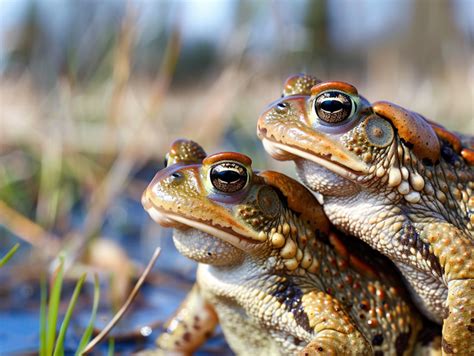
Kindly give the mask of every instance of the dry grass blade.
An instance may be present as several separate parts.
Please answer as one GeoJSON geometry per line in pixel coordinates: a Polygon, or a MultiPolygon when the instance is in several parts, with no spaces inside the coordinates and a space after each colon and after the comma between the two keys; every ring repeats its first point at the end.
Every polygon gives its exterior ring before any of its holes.
{"type": "MultiPolygon", "coordinates": [[[[83,234],[86,238],[82,241],[86,243],[94,236],[102,224],[104,215],[108,206],[115,196],[119,194],[129,179],[130,172],[140,166],[151,154],[151,152],[147,152],[138,159],[137,154],[139,147],[137,147],[137,140],[132,140],[122,148],[109,171],[97,188],[93,193],[84,225],[84,230],[83,234]]],[[[175,68],[180,46],[180,33],[177,29],[169,40],[165,53],[164,63],[159,72],[155,81],[155,88],[151,95],[148,113],[138,118],[139,122],[135,131],[136,137],[140,137],[144,131],[148,130],[147,119],[151,115],[150,113],[156,114],[163,96],[165,95],[175,68]]],[[[80,255],[85,245],[76,253],[80,255]]]]}
{"type": "Polygon", "coordinates": [[[6,227],[10,231],[18,237],[36,247],[40,247],[41,251],[45,251],[49,256],[56,256],[59,250],[59,239],[55,238],[52,234],[43,229],[42,227],[10,207],[2,201],[0,199],[0,224],[6,227]]]}
{"type": "Polygon", "coordinates": [[[154,118],[158,112],[163,99],[168,89],[177,64],[181,48],[181,36],[180,21],[177,21],[175,26],[168,40],[167,46],[164,53],[163,61],[154,82],[147,114],[148,118],[154,118]]]}
{"type": "MultiPolygon", "coordinates": [[[[125,93],[127,89],[127,84],[130,77],[131,55],[135,38],[135,14],[131,7],[130,3],[128,3],[126,14],[123,20],[118,43],[115,53],[113,72],[113,81],[114,85],[111,104],[109,110],[108,121],[112,126],[116,126],[120,120],[118,119],[125,93]]],[[[109,138],[113,138],[112,134],[109,138]]]]}
{"type": "Polygon", "coordinates": [[[161,248],[156,248],[152,257],[150,261],[131,292],[129,296],[124,304],[107,325],[86,347],[82,353],[82,354],[86,354],[92,351],[93,348],[106,337],[111,330],[123,316],[130,306],[133,301],[146,278],[150,272],[161,252],[161,248]]]}
{"type": "Polygon", "coordinates": [[[62,160],[63,151],[60,128],[57,127],[50,130],[48,139],[42,141],[41,154],[41,165],[37,206],[36,213],[36,219],[40,224],[46,228],[51,228],[56,220],[57,216],[57,212],[59,204],[60,194],[61,176],[63,167],[62,160]]]}

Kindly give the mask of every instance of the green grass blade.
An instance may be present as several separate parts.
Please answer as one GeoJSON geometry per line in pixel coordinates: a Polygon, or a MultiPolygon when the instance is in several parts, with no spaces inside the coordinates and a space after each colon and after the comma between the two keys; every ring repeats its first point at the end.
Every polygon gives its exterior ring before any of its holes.
{"type": "Polygon", "coordinates": [[[11,258],[16,252],[20,246],[20,243],[16,243],[7,253],[4,257],[0,259],[0,268],[4,266],[11,258]]]}
{"type": "Polygon", "coordinates": [[[42,273],[40,281],[41,298],[40,307],[40,345],[39,356],[47,356],[46,353],[46,320],[47,298],[47,286],[46,277],[44,273],[42,273]]]}
{"type": "Polygon", "coordinates": [[[93,305],[90,319],[85,331],[81,339],[77,350],[75,355],[80,355],[90,340],[92,334],[99,302],[100,296],[100,288],[98,276],[96,273],[94,276],[94,294],[93,305]]]}
{"type": "Polygon", "coordinates": [[[66,334],[72,314],[76,304],[77,300],[83,284],[87,275],[85,272],[79,279],[76,285],[65,315],[57,338],[53,356],[60,356],[64,355],[64,342],[66,334]]]}
{"type": "Polygon", "coordinates": [[[114,350],[115,342],[113,337],[109,338],[108,356],[113,356],[114,354],[114,350]]]}
{"type": "Polygon", "coordinates": [[[60,263],[55,272],[56,274],[50,296],[48,310],[47,326],[46,335],[46,356],[52,355],[56,337],[57,317],[59,308],[63,277],[64,262],[64,258],[60,256],[60,263]]]}

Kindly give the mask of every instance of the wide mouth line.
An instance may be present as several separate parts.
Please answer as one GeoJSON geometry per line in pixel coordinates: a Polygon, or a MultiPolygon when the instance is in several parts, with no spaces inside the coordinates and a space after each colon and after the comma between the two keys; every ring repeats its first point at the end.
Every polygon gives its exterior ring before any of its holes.
{"type": "MultiPolygon", "coordinates": [[[[159,220],[163,219],[168,221],[168,223],[173,222],[193,228],[209,234],[217,238],[219,238],[237,247],[242,248],[242,244],[247,244],[256,245],[261,243],[232,230],[232,229],[214,225],[208,221],[190,218],[168,212],[151,205],[145,208],[149,214],[156,222],[160,223],[159,220]]],[[[170,226],[173,228],[179,229],[179,227],[170,226]]]]}
{"type": "MultiPolygon", "coordinates": [[[[264,137],[263,139],[269,144],[280,150],[292,155],[311,161],[317,164],[329,169],[342,176],[347,177],[351,175],[355,175],[359,176],[363,174],[363,172],[357,171],[341,164],[339,162],[333,161],[329,159],[323,155],[316,152],[307,150],[294,146],[290,144],[284,143],[264,137]]],[[[328,153],[329,155],[332,153],[328,153]]]]}

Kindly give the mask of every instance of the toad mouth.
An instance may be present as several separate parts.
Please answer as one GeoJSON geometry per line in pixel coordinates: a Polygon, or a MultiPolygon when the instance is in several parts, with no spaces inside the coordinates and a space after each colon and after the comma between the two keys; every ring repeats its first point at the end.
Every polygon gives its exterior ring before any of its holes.
{"type": "Polygon", "coordinates": [[[368,170],[366,165],[361,162],[354,161],[352,162],[348,162],[348,166],[343,165],[338,162],[331,160],[332,153],[320,154],[319,152],[303,150],[303,149],[295,147],[289,144],[284,144],[272,140],[262,135],[262,143],[265,149],[270,155],[276,159],[285,160],[291,160],[294,156],[308,160],[328,169],[333,172],[347,179],[354,179],[358,176],[365,174],[368,170]]]}
{"type": "Polygon", "coordinates": [[[143,206],[152,219],[159,224],[166,227],[170,227],[179,229],[194,228],[227,242],[234,246],[242,249],[257,245],[261,242],[243,235],[229,228],[220,226],[216,226],[209,222],[195,219],[193,219],[169,212],[166,212],[157,208],[145,198],[143,198],[143,206]]]}

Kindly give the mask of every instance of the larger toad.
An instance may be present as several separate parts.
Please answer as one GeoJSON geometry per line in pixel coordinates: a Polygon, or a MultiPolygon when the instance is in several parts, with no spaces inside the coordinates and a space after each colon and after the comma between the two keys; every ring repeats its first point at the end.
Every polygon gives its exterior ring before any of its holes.
{"type": "Polygon", "coordinates": [[[366,246],[354,239],[347,240],[331,226],[313,195],[299,183],[279,173],[267,171],[259,173],[252,170],[250,158],[237,153],[219,153],[205,158],[202,149],[195,143],[181,140],[174,144],[168,156],[168,167],[157,174],[144,193],[143,205],[153,219],[164,226],[174,227],[174,243],[183,255],[199,262],[196,285],[157,343],[162,350],[186,353],[193,352],[208,336],[219,320],[229,345],[239,355],[283,355],[299,353],[303,355],[323,354],[332,355],[410,355],[420,326],[420,317],[411,306],[398,280],[393,278],[389,261],[381,260],[366,246]]]}
{"type": "Polygon", "coordinates": [[[343,230],[360,238],[394,261],[407,280],[420,307],[430,318],[443,324],[443,349],[445,353],[474,354],[474,246],[473,237],[474,215],[474,154],[471,137],[457,135],[427,120],[420,115],[387,102],[368,103],[352,85],[341,82],[322,82],[311,76],[298,75],[287,79],[282,98],[274,103],[263,113],[258,122],[258,134],[268,152],[278,159],[295,161],[299,175],[304,183],[313,190],[324,194],[324,210],[332,223],[343,230]]]}

